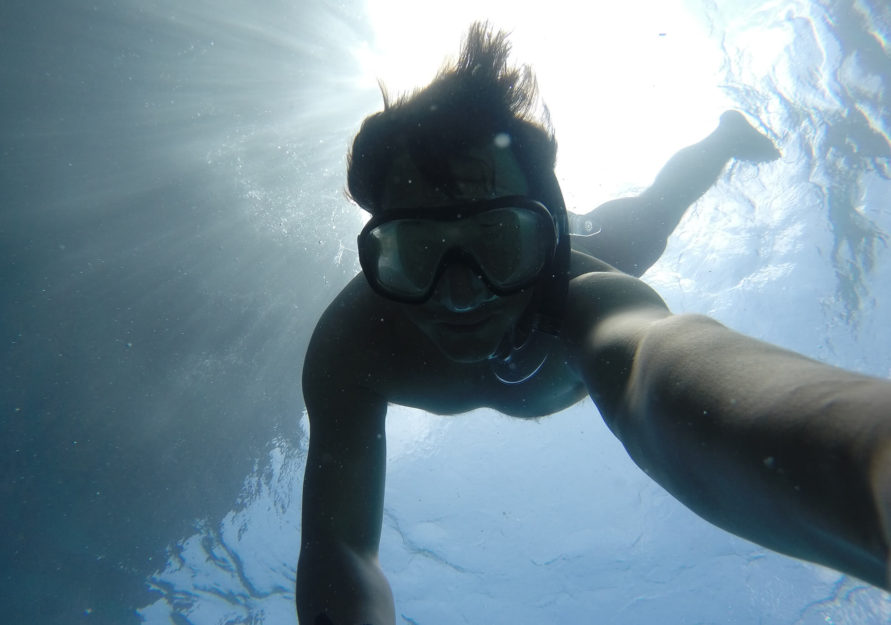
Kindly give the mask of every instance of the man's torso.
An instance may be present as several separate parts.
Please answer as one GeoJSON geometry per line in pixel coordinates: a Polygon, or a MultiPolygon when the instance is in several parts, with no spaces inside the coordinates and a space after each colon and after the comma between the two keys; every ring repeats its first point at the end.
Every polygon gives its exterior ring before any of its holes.
{"type": "MultiPolygon", "coordinates": [[[[326,390],[314,389],[321,392],[349,392],[350,387],[373,391],[388,402],[412,407],[439,414],[457,414],[484,407],[517,417],[539,417],[562,410],[587,396],[587,390],[570,364],[568,350],[560,340],[544,339],[548,344],[546,361],[535,374],[521,383],[507,385],[497,377],[490,362],[462,363],[450,361],[401,311],[405,305],[391,302],[373,292],[359,274],[339,295],[320,322],[306,363],[306,367],[323,367],[328,373],[314,377],[330,387],[326,390]]],[[[581,254],[574,254],[571,275],[608,270],[608,266],[581,254]]]]}

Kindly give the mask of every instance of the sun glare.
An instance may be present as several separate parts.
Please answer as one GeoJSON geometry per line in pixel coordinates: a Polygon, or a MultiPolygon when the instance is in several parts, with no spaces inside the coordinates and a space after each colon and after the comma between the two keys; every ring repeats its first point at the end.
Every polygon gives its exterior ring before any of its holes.
{"type": "Polygon", "coordinates": [[[718,42],[709,39],[705,22],[691,13],[682,0],[640,0],[621,3],[579,3],[572,0],[554,0],[545,6],[504,0],[455,0],[446,5],[415,2],[411,0],[367,0],[366,11],[374,33],[374,42],[356,51],[367,85],[381,82],[394,95],[428,84],[445,59],[457,53],[458,44],[471,21],[484,20],[511,33],[515,62],[530,64],[535,70],[561,146],[558,170],[570,207],[582,212],[604,200],[648,186],[664,161],[679,148],[699,140],[716,126],[720,114],[728,104],[719,87],[721,60],[718,42]]]}

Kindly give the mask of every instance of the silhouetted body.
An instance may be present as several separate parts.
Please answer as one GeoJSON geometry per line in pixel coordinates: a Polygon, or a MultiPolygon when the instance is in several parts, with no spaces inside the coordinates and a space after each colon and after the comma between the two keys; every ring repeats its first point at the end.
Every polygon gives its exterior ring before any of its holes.
{"type": "MultiPolygon", "coordinates": [[[[642,197],[607,204],[594,211],[605,236],[587,238],[600,258],[570,249],[566,211],[554,173],[556,143],[546,123],[535,116],[536,94],[531,71],[508,67],[506,36],[475,24],[455,65],[443,70],[429,87],[366,119],[351,148],[348,184],[353,199],[373,215],[358,237],[363,273],[349,283],[320,318],[307,351],[302,384],[311,428],[304,483],[301,550],[296,584],[298,616],[304,625],[394,625],[394,598],[377,558],[382,523],[386,462],[386,413],[391,402],[438,414],[457,414],[485,406],[518,418],[548,416],[589,396],[636,464],[680,501],[708,521],[780,552],[825,564],[887,588],[891,500],[891,383],[841,370],[741,335],[701,315],[673,315],[658,295],[642,281],[611,266],[624,265],[639,274],[657,257],[685,208],[705,190],[734,152],[727,140],[737,129],[765,147],[732,113],[725,117],[715,135],[676,156],[642,197]],[[620,250],[634,240],[632,255],[620,250]]],[[[775,155],[759,148],[754,160],[775,155]]]]}

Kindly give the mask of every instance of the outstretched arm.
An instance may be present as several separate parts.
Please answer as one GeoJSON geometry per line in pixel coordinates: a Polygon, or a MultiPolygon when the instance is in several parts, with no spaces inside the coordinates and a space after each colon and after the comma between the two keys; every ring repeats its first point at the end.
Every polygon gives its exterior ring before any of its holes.
{"type": "Polygon", "coordinates": [[[750,162],[766,162],[781,156],[770,140],[752,127],[742,115],[735,111],[727,111],[722,116],[718,128],[700,142],[682,149],[672,157],[659,173],[651,186],[639,196],[613,200],[602,205],[585,215],[571,215],[571,231],[587,236],[573,236],[572,244],[575,249],[600,259],[631,275],[640,276],[662,255],[669,237],[679,223],[686,210],[706,192],[718,179],[726,164],[733,158],[750,162]]]}
{"type": "Polygon", "coordinates": [[[735,333],[706,317],[686,315],[672,316],[645,285],[629,277],[591,273],[575,281],[567,332],[575,338],[576,365],[611,430],[619,437],[636,464],[692,510],[718,526],[780,552],[833,567],[888,589],[888,551],[891,515],[891,383],[844,371],[735,333]]]}
{"type": "Polygon", "coordinates": [[[349,382],[349,376],[329,364],[339,360],[324,343],[324,332],[317,331],[309,349],[304,370],[303,389],[310,421],[310,442],[303,487],[301,550],[297,573],[296,598],[299,623],[303,625],[353,625],[357,624],[392,625],[395,619],[392,592],[377,560],[382,520],[386,455],[385,430],[386,400],[375,393],[349,382]]]}

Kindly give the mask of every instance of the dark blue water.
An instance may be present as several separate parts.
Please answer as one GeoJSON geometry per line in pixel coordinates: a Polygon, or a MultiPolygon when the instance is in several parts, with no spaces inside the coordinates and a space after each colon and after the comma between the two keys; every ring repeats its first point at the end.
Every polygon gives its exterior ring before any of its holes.
{"type": "MultiPolygon", "coordinates": [[[[0,9],[0,218],[2,366],[2,611],[4,623],[293,623],[293,580],[299,534],[299,494],[305,436],[299,383],[304,349],[318,314],[357,269],[351,244],[361,217],[342,195],[345,150],[362,117],[380,106],[355,50],[379,44],[370,10],[351,2],[5,2],[0,9]]],[[[692,210],[647,278],[676,311],[705,312],[742,331],[842,366],[885,377],[891,375],[889,232],[891,228],[890,9],[880,0],[832,2],[683,3],[702,36],[718,50],[717,71],[698,92],[664,90],[663,82],[686,84],[684,68],[659,66],[660,76],[637,75],[636,85],[656,85],[624,104],[628,116],[592,106],[589,123],[570,121],[557,78],[589,84],[575,63],[542,65],[542,86],[553,85],[553,112],[564,147],[560,175],[578,209],[647,185],[669,151],[706,133],[718,119],[702,98],[717,98],[760,119],[785,156],[769,166],[738,164],[692,210]],[[612,144],[587,135],[622,128],[621,146],[608,160],[627,162],[622,178],[578,174],[578,141],[602,153],[612,144]]],[[[877,623],[891,620],[888,596],[833,572],[778,556],[716,530],[683,509],[635,469],[587,403],[539,423],[517,423],[485,413],[448,421],[394,408],[390,421],[390,473],[382,555],[405,623],[523,622],[704,623],[877,623]]],[[[569,31],[592,17],[569,8],[541,23],[541,39],[559,49],[561,21],[569,31]]],[[[618,53],[595,59],[619,72],[634,59],[618,53]]],[[[622,105],[622,93],[594,80],[595,92],[622,105]]],[[[655,24],[616,23],[632,35],[655,24]]]]}

